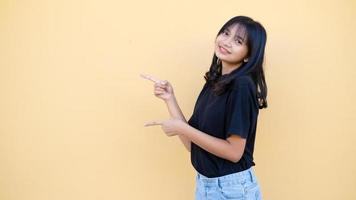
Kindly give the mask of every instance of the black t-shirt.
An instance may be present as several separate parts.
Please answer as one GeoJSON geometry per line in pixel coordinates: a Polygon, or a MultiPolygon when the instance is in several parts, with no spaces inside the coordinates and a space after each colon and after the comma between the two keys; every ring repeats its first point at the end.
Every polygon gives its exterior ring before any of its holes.
{"type": "Polygon", "coordinates": [[[226,92],[219,96],[214,94],[211,87],[206,82],[197,99],[192,116],[188,121],[188,124],[201,131],[212,136],[222,139],[226,139],[231,134],[236,134],[243,138],[246,138],[246,145],[241,159],[236,163],[214,155],[205,150],[192,142],[191,145],[191,163],[198,172],[208,177],[217,177],[245,170],[255,165],[253,158],[254,145],[256,133],[257,121],[259,111],[257,98],[256,95],[256,87],[251,77],[247,75],[243,75],[236,78],[229,89],[226,92]]]}

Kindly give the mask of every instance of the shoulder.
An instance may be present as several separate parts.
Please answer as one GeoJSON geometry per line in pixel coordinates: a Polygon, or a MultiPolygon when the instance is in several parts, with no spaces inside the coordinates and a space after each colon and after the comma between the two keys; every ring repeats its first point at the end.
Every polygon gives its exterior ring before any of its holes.
{"type": "Polygon", "coordinates": [[[241,87],[246,87],[252,90],[256,90],[256,86],[251,76],[247,75],[243,75],[245,76],[236,77],[233,81],[232,85],[232,89],[237,90],[241,89],[241,87]]]}
{"type": "Polygon", "coordinates": [[[233,83],[232,86],[231,94],[232,98],[239,99],[243,99],[247,100],[248,98],[248,101],[255,105],[256,108],[258,108],[257,89],[256,85],[251,76],[247,75],[246,75],[235,78],[233,83]]]}

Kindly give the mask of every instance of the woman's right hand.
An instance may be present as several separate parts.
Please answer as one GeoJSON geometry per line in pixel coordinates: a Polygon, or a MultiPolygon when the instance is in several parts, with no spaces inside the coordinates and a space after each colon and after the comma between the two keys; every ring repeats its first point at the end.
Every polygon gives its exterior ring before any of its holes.
{"type": "Polygon", "coordinates": [[[154,82],[154,95],[159,98],[165,101],[166,101],[170,100],[174,98],[174,93],[172,85],[166,80],[160,80],[151,76],[141,74],[141,78],[142,77],[151,81],[154,82]]]}

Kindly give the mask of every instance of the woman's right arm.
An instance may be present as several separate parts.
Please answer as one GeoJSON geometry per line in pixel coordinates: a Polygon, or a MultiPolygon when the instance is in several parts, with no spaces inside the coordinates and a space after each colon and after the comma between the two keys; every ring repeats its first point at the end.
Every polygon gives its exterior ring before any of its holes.
{"type": "MultiPolygon", "coordinates": [[[[172,98],[165,100],[167,107],[172,118],[180,119],[185,122],[187,123],[187,121],[184,116],[180,108],[174,95],[173,94],[172,98]]],[[[184,145],[186,149],[190,152],[191,150],[191,142],[187,137],[183,135],[179,135],[179,137],[181,141],[184,145]]]]}
{"type": "MultiPolygon", "coordinates": [[[[165,80],[163,81],[148,75],[141,74],[141,77],[150,80],[154,82],[154,95],[159,98],[163,100],[166,104],[168,108],[170,114],[172,118],[179,119],[187,123],[187,122],[179,106],[175,97],[172,85],[167,81],[165,80]]],[[[191,150],[191,140],[189,140],[186,136],[180,135],[179,134],[180,139],[184,145],[186,149],[190,152],[191,150]]]]}

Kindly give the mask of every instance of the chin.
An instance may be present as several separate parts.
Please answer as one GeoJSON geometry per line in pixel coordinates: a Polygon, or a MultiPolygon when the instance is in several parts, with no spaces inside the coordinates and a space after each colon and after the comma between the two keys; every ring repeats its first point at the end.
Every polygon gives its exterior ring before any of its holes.
{"type": "Polygon", "coordinates": [[[215,55],[219,58],[221,59],[223,56],[219,53],[221,52],[215,51],[215,55]]]}
{"type": "Polygon", "coordinates": [[[227,61],[226,57],[224,56],[226,55],[221,55],[220,53],[216,53],[214,54],[218,57],[217,58],[221,59],[219,60],[227,61]]]}

